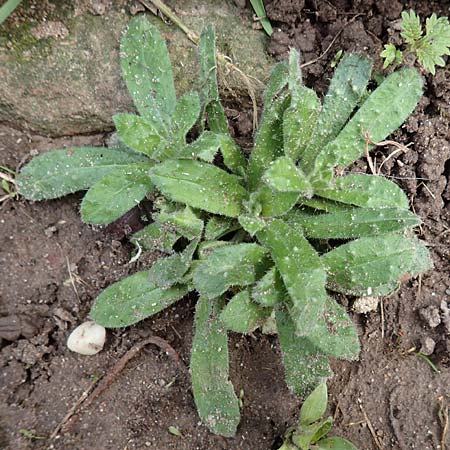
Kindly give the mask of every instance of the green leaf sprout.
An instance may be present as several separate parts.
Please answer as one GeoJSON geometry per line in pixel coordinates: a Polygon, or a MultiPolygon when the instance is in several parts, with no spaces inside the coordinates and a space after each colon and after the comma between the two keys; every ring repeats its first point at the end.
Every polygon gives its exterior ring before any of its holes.
{"type": "Polygon", "coordinates": [[[380,55],[385,59],[383,68],[386,68],[393,63],[397,64],[401,63],[406,55],[411,54],[415,54],[423,68],[435,76],[435,66],[445,67],[445,62],[442,57],[446,55],[450,55],[450,24],[447,17],[438,17],[433,13],[430,17],[426,19],[424,34],[420,18],[412,9],[411,11],[402,13],[401,31],[401,35],[407,45],[405,51],[403,52],[390,43],[385,45],[383,50],[380,55]]]}

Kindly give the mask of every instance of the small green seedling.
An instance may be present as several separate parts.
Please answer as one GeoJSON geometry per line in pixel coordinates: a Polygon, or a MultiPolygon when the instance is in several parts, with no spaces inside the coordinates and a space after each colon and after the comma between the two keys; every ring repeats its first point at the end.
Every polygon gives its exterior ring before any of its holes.
{"type": "Polygon", "coordinates": [[[412,230],[421,220],[409,210],[408,199],[398,186],[384,177],[343,172],[345,168],[398,128],[413,110],[421,97],[423,81],[415,69],[405,68],[391,74],[373,92],[367,93],[373,62],[362,55],[346,54],[338,64],[323,105],[314,91],[303,85],[298,52],[291,50],[290,59],[275,66],[264,95],[264,112],[249,161],[231,137],[218,93],[214,29],[208,25],[203,32],[199,43],[199,90],[177,99],[167,47],[155,27],[143,16],[132,19],[120,46],[123,74],[139,115],[121,114],[114,117],[122,148],[72,148],[49,152],[34,158],[20,173],[18,181],[22,195],[33,200],[58,197],[79,190],[89,189],[81,204],[81,216],[87,223],[109,224],[150,194],[153,199],[153,221],[131,238],[141,251],[159,251],[167,254],[148,268],[108,287],[97,297],[89,316],[99,324],[109,328],[128,327],[169,307],[192,291],[198,293],[190,367],[194,399],[201,419],[214,433],[233,437],[239,424],[241,403],[229,379],[228,332],[249,333],[260,327],[278,332],[287,383],[296,394],[306,395],[331,374],[328,357],[356,360],[360,351],[357,332],[344,308],[337,303],[330,291],[353,295],[386,295],[396,290],[405,274],[413,276],[432,267],[428,251],[412,230]],[[185,138],[196,123],[195,140],[185,138]]]}
{"type": "Polygon", "coordinates": [[[321,383],[317,387],[305,400],[300,410],[300,416],[298,424],[287,430],[283,444],[278,450],[357,450],[357,448],[349,441],[340,437],[325,437],[331,429],[333,424],[333,418],[330,416],[325,419],[323,417],[326,411],[328,400],[327,387],[326,383],[321,383]]]}
{"type": "Polygon", "coordinates": [[[21,435],[30,440],[43,440],[47,438],[45,437],[36,435],[36,434],[31,431],[27,429],[20,429],[19,432],[21,435]]]}
{"type": "Polygon", "coordinates": [[[424,34],[420,18],[413,10],[402,12],[401,35],[407,45],[403,52],[391,43],[385,45],[383,50],[380,55],[385,59],[383,68],[387,68],[390,64],[394,63],[397,65],[401,63],[408,54],[415,54],[421,65],[428,71],[435,75],[435,66],[445,66],[445,62],[442,56],[446,55],[450,55],[450,25],[447,17],[437,17],[436,13],[426,19],[425,30],[424,34]]]}

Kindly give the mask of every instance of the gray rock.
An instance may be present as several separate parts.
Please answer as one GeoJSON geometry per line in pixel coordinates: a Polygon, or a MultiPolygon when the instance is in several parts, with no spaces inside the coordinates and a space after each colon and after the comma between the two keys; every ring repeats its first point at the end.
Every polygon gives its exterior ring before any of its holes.
{"type": "MultiPolygon", "coordinates": [[[[113,129],[112,117],[114,113],[135,110],[121,77],[119,62],[119,42],[122,31],[130,18],[119,2],[95,16],[88,10],[75,13],[67,6],[67,2],[57,2],[50,16],[39,21],[14,21],[12,16],[0,31],[0,120],[33,131],[54,136],[101,132],[113,129]],[[52,27],[47,30],[41,23],[51,19],[52,27]]],[[[241,70],[261,80],[266,80],[272,63],[264,51],[266,37],[263,32],[252,30],[251,19],[243,20],[233,3],[220,0],[184,0],[176,2],[176,12],[183,22],[194,31],[200,32],[204,24],[213,23],[216,27],[219,46],[223,52],[232,57],[241,70]]],[[[156,24],[169,43],[169,49],[173,63],[177,92],[181,95],[195,86],[197,78],[197,52],[195,47],[175,25],[167,25],[159,18],[147,13],[148,18],[156,24]]],[[[246,84],[236,73],[222,73],[227,96],[237,99],[248,99],[246,84]]],[[[258,95],[262,85],[256,85],[258,95]]]]}
{"type": "Polygon", "coordinates": [[[422,319],[427,323],[429,327],[434,328],[438,326],[441,322],[441,320],[439,308],[433,305],[420,309],[419,313],[422,319]]]}

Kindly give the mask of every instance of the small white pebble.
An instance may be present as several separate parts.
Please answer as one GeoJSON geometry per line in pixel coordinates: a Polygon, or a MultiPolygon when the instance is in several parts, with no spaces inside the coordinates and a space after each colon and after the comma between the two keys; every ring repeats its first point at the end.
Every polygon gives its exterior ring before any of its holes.
{"type": "Polygon", "coordinates": [[[106,331],[104,327],[92,321],[88,321],[83,323],[74,329],[69,336],[67,343],[68,348],[72,351],[84,355],[95,355],[103,349],[106,337],[106,331]]]}
{"type": "Polygon", "coordinates": [[[367,297],[363,297],[357,298],[353,304],[353,310],[357,313],[362,314],[366,314],[368,313],[376,310],[378,306],[380,298],[371,296],[365,296],[367,297]]]}

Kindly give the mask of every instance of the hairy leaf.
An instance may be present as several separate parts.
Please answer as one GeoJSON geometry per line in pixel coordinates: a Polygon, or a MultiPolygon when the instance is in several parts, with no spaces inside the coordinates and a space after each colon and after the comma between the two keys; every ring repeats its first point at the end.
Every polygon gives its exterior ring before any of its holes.
{"type": "Polygon", "coordinates": [[[200,96],[203,114],[207,116],[208,125],[213,132],[219,133],[228,134],[228,125],[224,110],[220,102],[217,80],[216,50],[215,39],[215,31],[213,25],[208,25],[203,30],[201,34],[199,45],[200,73],[200,96]]]}
{"type": "Polygon", "coordinates": [[[298,335],[308,335],[314,328],[323,310],[327,296],[325,289],[326,274],[318,254],[301,233],[280,220],[272,220],[266,228],[257,234],[258,240],[269,250],[293,303],[290,313],[295,320],[298,335]]]}
{"type": "Polygon", "coordinates": [[[303,196],[308,197],[312,197],[312,188],[308,180],[301,170],[297,167],[292,159],[286,156],[283,156],[276,159],[265,172],[263,179],[270,187],[278,191],[285,192],[298,192],[303,196]]]}
{"type": "Polygon", "coordinates": [[[134,150],[146,154],[150,157],[164,138],[162,134],[154,124],[139,116],[131,114],[122,113],[114,116],[113,118],[117,131],[122,142],[128,147],[134,150]]]}
{"type": "Polygon", "coordinates": [[[388,207],[404,209],[409,209],[409,205],[408,200],[405,194],[398,185],[383,177],[364,174],[350,174],[335,179],[335,185],[327,189],[320,189],[315,192],[318,196],[344,203],[367,208],[381,208],[388,207]]]}
{"type": "Polygon", "coordinates": [[[112,171],[106,175],[89,189],[82,201],[80,211],[82,219],[85,223],[104,225],[112,222],[140,203],[145,197],[150,192],[154,189],[151,181],[147,173],[151,165],[147,163],[145,164],[137,164],[121,167],[112,171]]]}
{"type": "Polygon", "coordinates": [[[260,324],[263,319],[270,315],[270,311],[265,310],[251,300],[248,290],[244,290],[232,297],[220,314],[220,318],[227,330],[239,333],[249,333],[255,330],[260,324]]]}
{"type": "Polygon", "coordinates": [[[261,208],[261,214],[265,217],[277,217],[282,216],[291,210],[298,202],[301,194],[298,192],[284,192],[276,191],[269,186],[265,185],[262,185],[256,195],[261,208]]]}
{"type": "Polygon", "coordinates": [[[352,322],[344,309],[333,299],[328,297],[326,303],[325,309],[319,321],[318,325],[308,336],[309,341],[311,342],[325,354],[336,358],[350,360],[357,360],[360,350],[358,334],[352,322]]]}
{"type": "Polygon", "coordinates": [[[303,214],[297,210],[291,211],[288,215],[288,220],[289,224],[296,228],[300,228],[308,237],[315,239],[346,239],[358,237],[368,237],[385,233],[397,231],[418,226],[421,222],[418,216],[406,210],[401,210],[393,208],[382,208],[378,209],[366,208],[352,208],[352,209],[325,214],[311,215],[307,215],[303,214]]]}
{"type": "Polygon", "coordinates": [[[135,17],[129,22],[127,32],[121,40],[120,53],[120,60],[124,79],[136,107],[141,115],[161,130],[165,130],[175,109],[176,103],[176,96],[171,63],[165,41],[155,26],[149,22],[145,16],[141,15],[135,17]]]}
{"type": "Polygon", "coordinates": [[[238,220],[243,229],[253,237],[256,233],[264,228],[266,224],[264,220],[257,216],[244,214],[239,216],[238,220]]]}
{"type": "Polygon", "coordinates": [[[284,154],[297,162],[307,147],[311,138],[321,106],[319,99],[314,91],[302,85],[302,78],[299,66],[299,54],[295,49],[291,49],[289,59],[289,90],[291,94],[291,105],[284,111],[283,118],[284,154]]]}
{"type": "Polygon", "coordinates": [[[289,96],[283,94],[278,98],[264,111],[258,131],[255,138],[254,148],[251,153],[248,168],[248,182],[250,191],[255,191],[260,183],[260,180],[263,174],[269,167],[272,162],[283,154],[283,143],[282,120],[284,112],[289,105],[289,96]]]}
{"type": "Polygon", "coordinates": [[[252,289],[251,296],[255,302],[264,307],[273,307],[277,304],[283,301],[287,294],[280,276],[275,267],[273,267],[260,279],[259,279],[252,289]]]}
{"type": "Polygon", "coordinates": [[[286,381],[289,387],[298,395],[307,395],[321,382],[332,375],[327,357],[320,352],[307,338],[296,335],[296,326],[287,312],[279,310],[276,314],[276,320],[279,340],[282,353],[286,381]]]}
{"type": "Polygon", "coordinates": [[[198,120],[200,113],[200,102],[198,92],[189,92],[179,99],[177,103],[172,117],[171,132],[180,138],[181,141],[184,141],[187,134],[198,120]]]}
{"type": "Polygon", "coordinates": [[[407,273],[416,274],[431,266],[430,257],[423,243],[417,239],[404,237],[398,234],[391,234],[375,237],[369,237],[361,238],[343,245],[323,255],[322,260],[327,268],[329,284],[341,286],[344,290],[364,290],[371,289],[397,281],[407,273]],[[425,261],[422,266],[417,268],[417,256],[419,252],[425,261]]]}
{"type": "Polygon", "coordinates": [[[232,286],[247,286],[254,282],[264,269],[266,252],[262,247],[257,244],[235,244],[216,249],[198,266],[194,273],[194,283],[197,290],[202,296],[212,299],[221,295],[232,286]]]}
{"type": "Polygon", "coordinates": [[[335,71],[325,98],[322,110],[319,114],[311,141],[301,158],[301,166],[307,173],[312,169],[314,160],[321,148],[337,136],[351,115],[364,93],[371,75],[372,67],[372,61],[368,58],[361,55],[353,54],[349,54],[342,59],[335,71]]]}
{"type": "Polygon", "coordinates": [[[219,239],[230,232],[234,231],[239,229],[239,225],[232,219],[227,217],[216,216],[212,216],[208,221],[205,228],[205,240],[212,240],[219,239]]]}
{"type": "Polygon", "coordinates": [[[190,240],[198,237],[202,234],[204,223],[192,210],[189,206],[188,206],[183,209],[176,210],[172,212],[164,211],[160,211],[155,220],[173,230],[190,240]]]}
{"type": "Polygon", "coordinates": [[[367,147],[369,151],[374,145],[369,142],[380,142],[399,127],[414,109],[422,95],[423,80],[417,71],[411,68],[404,68],[389,75],[377,89],[371,94],[336,138],[321,150],[316,159],[313,172],[314,184],[318,187],[327,187],[332,177],[332,169],[337,166],[348,166],[365,153],[367,147]]]}
{"type": "Polygon", "coordinates": [[[93,147],[70,147],[66,149],[51,151],[33,158],[21,171],[16,179],[21,194],[28,199],[33,200],[53,199],[81,190],[85,190],[94,184],[110,172],[120,167],[136,163],[141,163],[149,160],[145,156],[125,150],[93,147]]]}
{"type": "Polygon", "coordinates": [[[190,367],[194,398],[201,421],[214,433],[227,437],[234,436],[240,419],[239,404],[238,399],[229,380],[228,341],[227,333],[218,315],[217,299],[214,303],[201,296],[197,303],[195,315],[195,331],[193,340],[190,367]]]}
{"type": "Polygon", "coordinates": [[[273,68],[271,72],[269,80],[264,93],[264,110],[270,108],[271,104],[284,88],[288,84],[289,72],[289,65],[287,61],[283,61],[276,64],[273,68]]]}
{"type": "Polygon", "coordinates": [[[174,232],[172,228],[156,222],[153,222],[134,234],[131,239],[131,242],[144,250],[159,251],[168,253],[172,252],[173,246],[180,237],[174,232]]]}
{"type": "Polygon", "coordinates": [[[118,328],[128,326],[138,322],[159,312],[182,298],[188,291],[185,286],[175,286],[168,289],[162,289],[155,286],[149,279],[149,271],[143,271],[137,273],[106,288],[97,298],[90,312],[90,317],[97,323],[107,328],[118,328]]]}
{"type": "Polygon", "coordinates": [[[237,177],[229,174],[219,168],[209,164],[191,160],[168,160],[152,168],[150,172],[151,179],[164,195],[175,201],[186,204],[192,207],[231,217],[236,217],[240,214],[243,202],[247,196],[247,192],[241,185],[237,177]]]}
{"type": "Polygon", "coordinates": [[[161,288],[167,288],[182,282],[183,277],[188,270],[191,264],[193,255],[199,242],[198,238],[189,244],[183,252],[174,254],[165,258],[158,259],[153,265],[149,271],[149,278],[152,283],[161,288]]]}
{"type": "Polygon", "coordinates": [[[209,131],[204,131],[195,141],[188,145],[182,148],[178,156],[181,158],[200,159],[209,162],[213,162],[214,158],[218,151],[221,145],[221,139],[222,135],[209,131]]]}
{"type": "Polygon", "coordinates": [[[226,167],[230,169],[234,174],[241,176],[245,176],[247,167],[247,163],[245,158],[240,148],[236,144],[232,138],[228,135],[221,135],[221,151],[223,158],[224,163],[226,167]]]}

